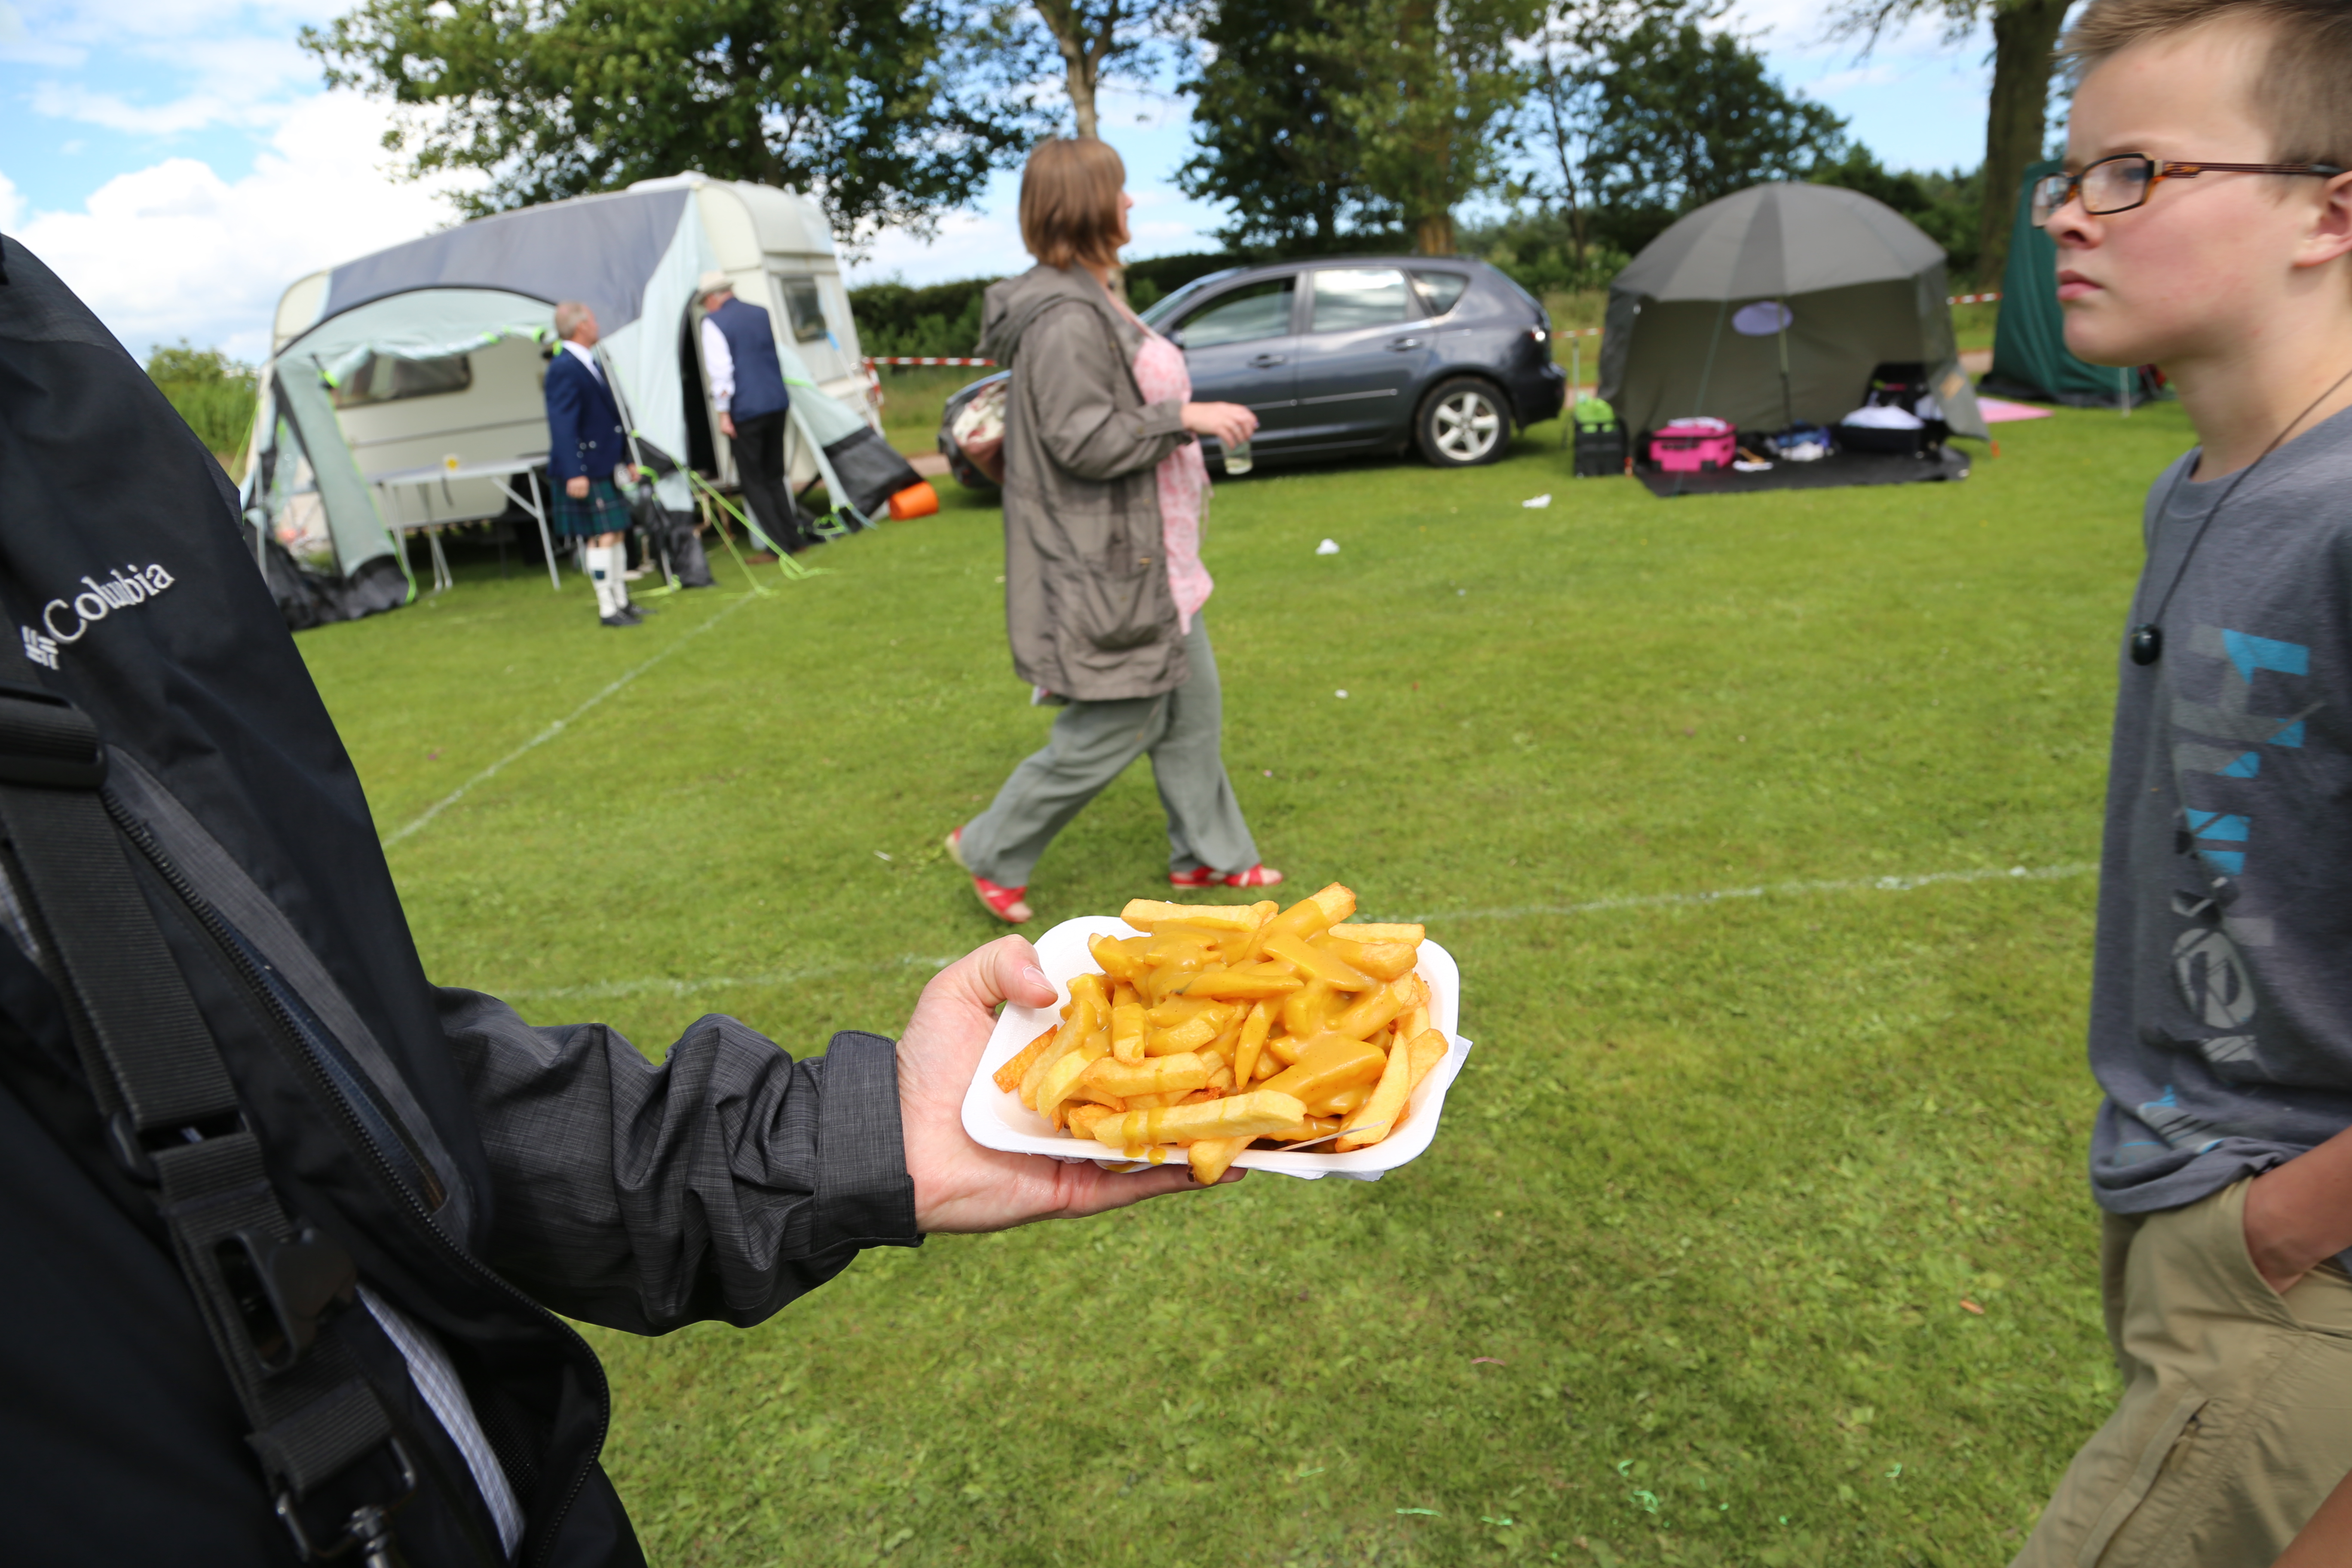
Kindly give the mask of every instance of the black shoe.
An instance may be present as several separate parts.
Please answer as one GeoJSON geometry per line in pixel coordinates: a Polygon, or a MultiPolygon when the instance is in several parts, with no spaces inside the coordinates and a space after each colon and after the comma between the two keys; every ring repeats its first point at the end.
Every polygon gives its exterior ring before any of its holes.
{"type": "Polygon", "coordinates": [[[641,620],[624,613],[600,618],[600,623],[604,627],[618,629],[635,629],[643,624],[641,620]]]}
{"type": "Polygon", "coordinates": [[[658,613],[658,607],[650,605],[639,605],[632,602],[623,605],[623,613],[643,618],[658,613]]]}

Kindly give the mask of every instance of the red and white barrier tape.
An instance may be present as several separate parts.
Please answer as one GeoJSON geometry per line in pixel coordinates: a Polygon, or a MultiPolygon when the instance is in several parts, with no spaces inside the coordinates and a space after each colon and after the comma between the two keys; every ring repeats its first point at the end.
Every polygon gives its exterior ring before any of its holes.
{"type": "Polygon", "coordinates": [[[878,365],[905,366],[954,366],[993,367],[997,363],[988,358],[944,356],[868,356],[864,362],[868,368],[878,365]]]}
{"type": "Polygon", "coordinates": [[[1960,305],[1998,302],[2002,298],[2000,292],[1990,292],[1948,298],[1948,305],[1960,305]]]}

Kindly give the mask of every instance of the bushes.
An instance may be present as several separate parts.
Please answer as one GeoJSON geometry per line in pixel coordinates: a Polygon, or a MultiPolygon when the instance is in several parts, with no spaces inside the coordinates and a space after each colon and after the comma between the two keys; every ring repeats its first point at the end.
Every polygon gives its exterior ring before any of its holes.
{"type": "MultiPolygon", "coordinates": [[[[959,356],[974,354],[980,336],[984,289],[998,279],[982,278],[918,287],[893,281],[868,284],[847,290],[864,353],[871,356],[959,356]]],[[[1126,267],[1129,299],[1139,310],[1194,279],[1222,268],[1249,264],[1246,257],[1213,253],[1197,253],[1136,260],[1126,267]]]]}
{"type": "Polygon", "coordinates": [[[239,461],[250,430],[257,401],[257,373],[255,367],[230,359],[218,349],[196,350],[184,339],[177,346],[156,346],[146,365],[148,374],[207,447],[234,468],[239,461]]]}

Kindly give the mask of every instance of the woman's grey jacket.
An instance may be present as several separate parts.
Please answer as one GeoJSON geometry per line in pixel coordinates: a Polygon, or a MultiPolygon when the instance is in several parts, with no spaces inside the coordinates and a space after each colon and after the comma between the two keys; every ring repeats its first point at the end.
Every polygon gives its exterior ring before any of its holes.
{"type": "Polygon", "coordinates": [[[1041,266],[986,290],[981,352],[1011,367],[1003,449],[1007,624],[1015,670],[1027,682],[1066,698],[1091,702],[1155,696],[1182,684],[1190,673],[1163,552],[1156,466],[1192,437],[1182,428],[1181,403],[1145,404],[1130,368],[1143,335],[1086,270],[1041,266]]]}

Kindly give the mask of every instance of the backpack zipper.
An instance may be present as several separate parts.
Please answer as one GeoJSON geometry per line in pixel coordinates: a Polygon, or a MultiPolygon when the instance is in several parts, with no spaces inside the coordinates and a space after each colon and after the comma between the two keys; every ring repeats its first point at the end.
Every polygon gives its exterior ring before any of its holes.
{"type": "Polygon", "coordinates": [[[577,1331],[460,1247],[439,1228],[419,1194],[401,1179],[394,1163],[367,1131],[364,1121],[337,1086],[334,1076],[247,951],[242,940],[168,858],[152,833],[106,790],[100,795],[118,827],[141,851],[226,957],[268,1017],[298,1047],[297,1054],[315,1077],[314,1089],[336,1108],[348,1140],[365,1152],[380,1177],[437,1247],[463,1268],[552,1328],[591,1369],[598,1412],[597,1429],[585,1463],[575,1468],[569,1488],[552,1513],[533,1563],[545,1563],[561,1524],[579,1494],[609,1432],[611,1402],[608,1384],[600,1362],[577,1331]]]}

